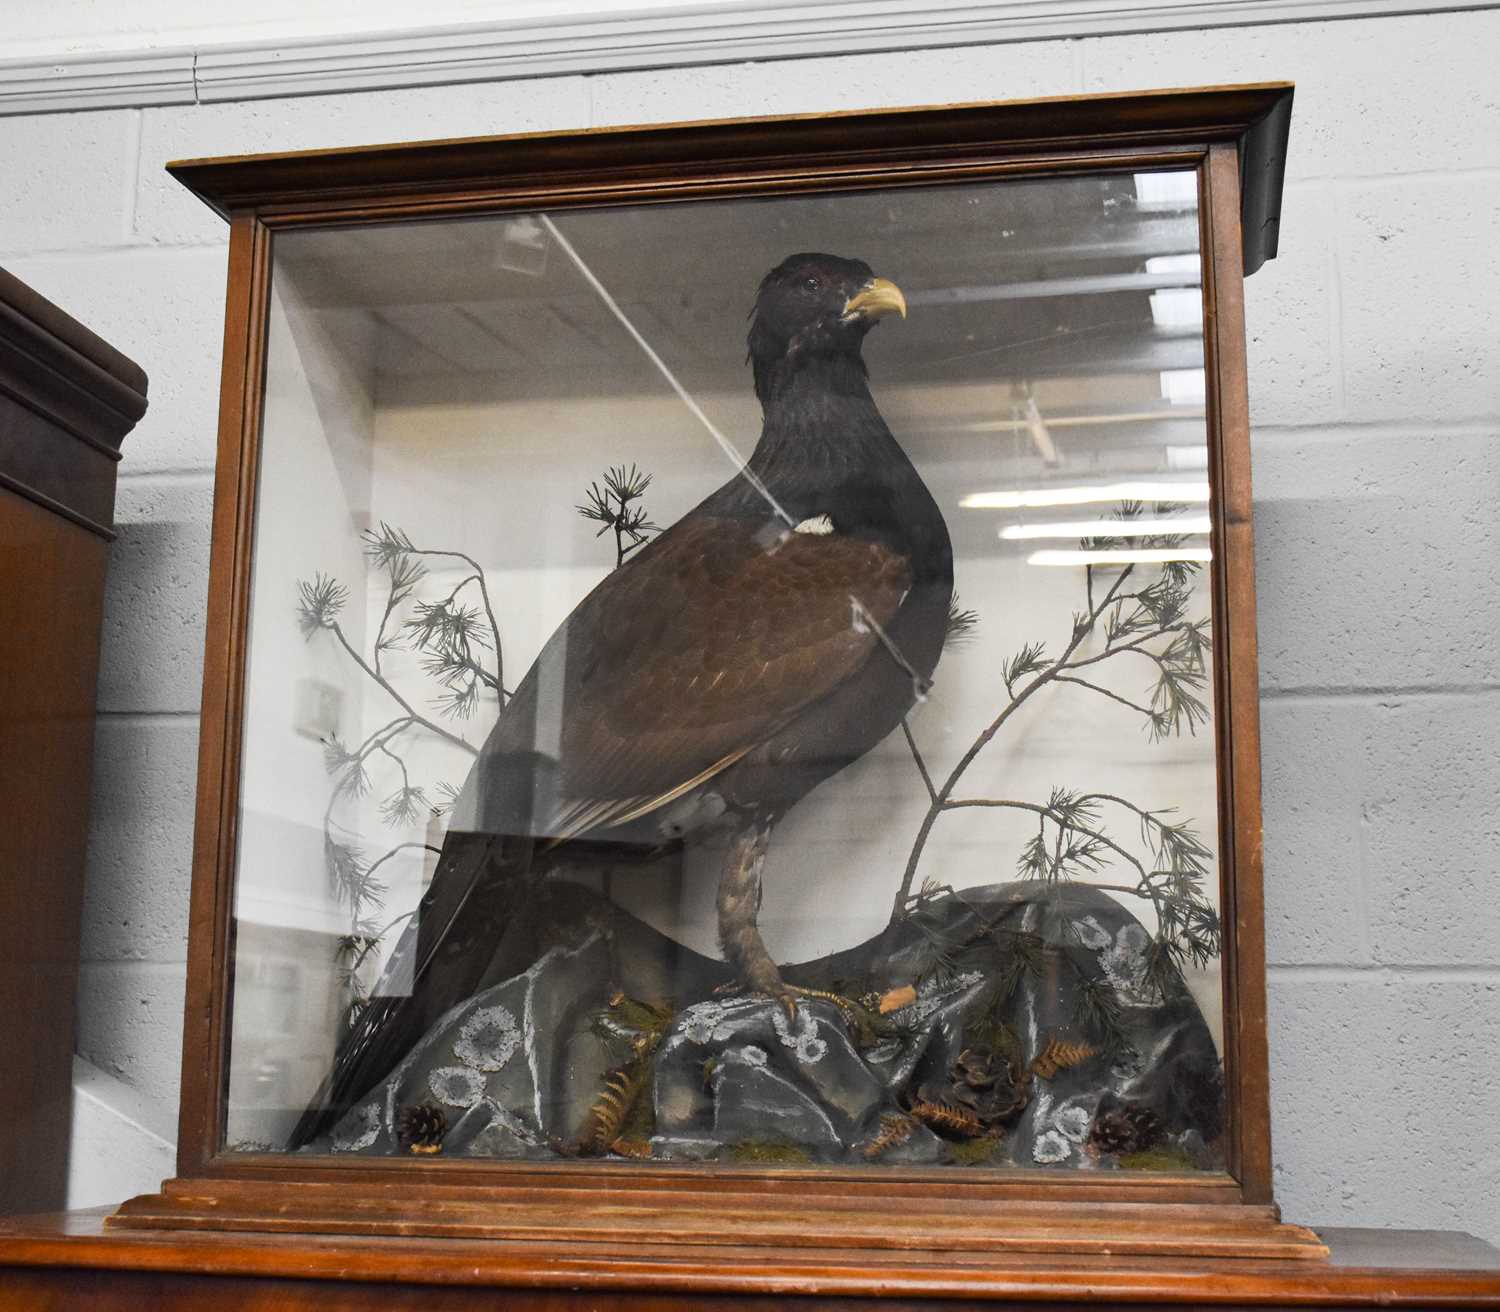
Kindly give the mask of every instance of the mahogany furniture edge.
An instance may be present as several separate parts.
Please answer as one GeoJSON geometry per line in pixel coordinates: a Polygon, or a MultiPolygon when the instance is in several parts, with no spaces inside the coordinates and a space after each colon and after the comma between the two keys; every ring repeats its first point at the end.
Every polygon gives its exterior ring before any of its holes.
{"type": "Polygon", "coordinates": [[[0,1075],[0,1211],[33,1211],[63,1204],[71,1117],[73,1042],[101,625],[120,443],[146,409],[147,378],[138,365],[13,275],[0,268],[0,788],[8,818],[0,832],[0,1006],[8,1048],[0,1075]]]}

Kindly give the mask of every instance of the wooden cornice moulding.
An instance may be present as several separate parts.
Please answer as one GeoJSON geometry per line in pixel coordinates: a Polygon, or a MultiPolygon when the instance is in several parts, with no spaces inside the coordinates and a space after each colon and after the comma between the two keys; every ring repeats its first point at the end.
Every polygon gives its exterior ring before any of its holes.
{"type": "Polygon", "coordinates": [[[0,484],[106,538],[111,537],[116,462],[120,459],[120,443],[147,409],[147,377],[137,364],[9,273],[0,268],[0,484]]]}
{"type": "Polygon", "coordinates": [[[585,133],[521,135],[171,162],[167,171],[222,216],[245,209],[315,212],[320,219],[352,216],[440,190],[487,207],[501,193],[524,202],[556,203],[571,185],[596,196],[613,185],[639,192],[642,179],[654,171],[662,196],[713,195],[716,182],[743,193],[749,180],[768,193],[829,186],[832,167],[846,186],[879,185],[883,169],[909,166],[915,145],[930,180],[1007,157],[1032,170],[1047,152],[1088,151],[1069,167],[1099,168],[1107,152],[1161,148],[1163,162],[1185,167],[1196,162],[1177,145],[1184,140],[1240,144],[1243,268],[1247,275],[1275,256],[1293,90],[1291,83],[1276,83],[904,109],[602,129],[585,133]],[[691,187],[661,172],[664,159],[673,171],[695,178],[691,187]],[[794,160],[787,157],[787,128],[795,127],[798,149],[794,160]]]}
{"type": "Polygon", "coordinates": [[[1140,0],[1126,7],[1103,0],[955,0],[928,5],[916,0],[852,0],[848,3],[735,2],[522,18],[489,22],[309,35],[298,31],[243,43],[194,42],[185,29],[175,46],[80,53],[50,52],[0,61],[0,115],[223,101],[616,71],[1215,27],[1379,17],[1488,7],[1455,0],[1140,0]]]}

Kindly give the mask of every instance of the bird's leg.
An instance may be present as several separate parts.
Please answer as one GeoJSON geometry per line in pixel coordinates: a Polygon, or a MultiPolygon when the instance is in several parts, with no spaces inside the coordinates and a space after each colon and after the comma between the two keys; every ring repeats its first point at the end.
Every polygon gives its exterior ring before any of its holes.
{"type": "Polygon", "coordinates": [[[761,819],[741,830],[732,840],[721,877],[718,894],[719,939],[726,958],[736,974],[736,984],[727,991],[740,988],[770,996],[781,1005],[792,1022],[797,1018],[797,996],[828,1001],[838,1007],[851,1022],[856,1018],[859,1009],[852,1001],[833,992],[786,983],[759,935],[757,920],[761,899],[761,875],[772,823],[761,819]]]}
{"type": "Polygon", "coordinates": [[[761,898],[761,875],[771,827],[770,821],[756,820],[737,832],[731,841],[720,880],[717,899],[719,940],[725,956],[740,983],[752,991],[766,994],[777,1000],[793,1019],[796,1013],[795,999],[765,947],[758,930],[757,919],[761,898]]]}

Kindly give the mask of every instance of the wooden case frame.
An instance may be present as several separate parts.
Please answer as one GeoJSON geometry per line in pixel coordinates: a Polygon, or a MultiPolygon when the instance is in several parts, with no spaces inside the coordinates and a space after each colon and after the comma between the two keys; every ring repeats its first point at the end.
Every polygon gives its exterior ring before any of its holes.
{"type": "Polygon", "coordinates": [[[171,163],[168,170],[230,222],[231,235],[203,696],[177,1177],[110,1217],[112,1226],[416,1234],[542,1240],[624,1253],[645,1234],[699,1256],[726,1245],[922,1251],[915,1263],[1003,1249],[1318,1258],[1327,1252],[1311,1232],[1281,1223],[1272,1197],[1263,929],[1257,661],[1242,278],[1274,254],[1292,87],[1269,85],[523,136],[171,163]],[[704,198],[774,195],[1166,167],[1196,170],[1199,185],[1214,563],[1212,574],[1225,1010],[1225,1066],[1230,1108],[1229,1169],[1222,1174],[984,1172],[958,1178],[950,1168],[890,1169],[515,1163],[433,1159],[336,1159],[220,1152],[230,996],[231,913],[250,582],[272,240],[279,231],[322,225],[704,198]]]}

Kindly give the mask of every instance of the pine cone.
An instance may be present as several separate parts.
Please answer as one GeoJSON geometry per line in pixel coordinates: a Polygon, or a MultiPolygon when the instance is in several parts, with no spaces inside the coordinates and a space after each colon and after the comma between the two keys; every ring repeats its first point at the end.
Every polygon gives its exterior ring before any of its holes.
{"type": "Polygon", "coordinates": [[[1011,1119],[1023,1109],[1027,1100],[1026,1096],[1013,1082],[1011,1065],[1007,1059],[989,1050],[964,1048],[950,1070],[951,1083],[947,1092],[937,1095],[937,1100],[952,1102],[971,1109],[986,1127],[992,1127],[1011,1119]]]}
{"type": "Polygon", "coordinates": [[[1122,1154],[1144,1151],[1152,1147],[1161,1140],[1163,1132],[1161,1121],[1155,1112],[1146,1107],[1126,1105],[1099,1110],[1089,1133],[1089,1145],[1101,1153],[1122,1154]]]}
{"type": "Polygon", "coordinates": [[[448,1128],[446,1114],[440,1109],[431,1105],[414,1105],[401,1108],[398,1119],[398,1134],[401,1145],[413,1153],[432,1154],[440,1152],[442,1141],[448,1128]]]}

